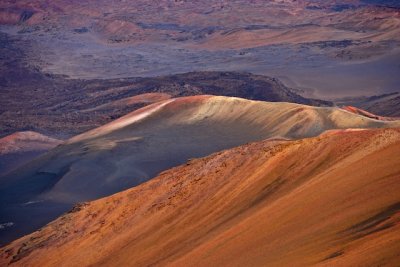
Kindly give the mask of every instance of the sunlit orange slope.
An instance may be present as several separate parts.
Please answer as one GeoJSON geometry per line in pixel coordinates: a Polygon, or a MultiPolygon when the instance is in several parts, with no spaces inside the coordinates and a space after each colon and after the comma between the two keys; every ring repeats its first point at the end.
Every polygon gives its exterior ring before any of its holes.
{"type": "Polygon", "coordinates": [[[152,180],[132,189],[77,207],[39,231],[18,240],[1,249],[0,265],[11,263],[22,266],[84,266],[88,265],[139,266],[285,266],[324,265],[358,266],[393,265],[399,262],[400,230],[400,130],[385,129],[381,130],[332,130],[317,137],[295,141],[261,141],[214,154],[205,158],[192,160],[185,165],[168,170],[152,180]]]}

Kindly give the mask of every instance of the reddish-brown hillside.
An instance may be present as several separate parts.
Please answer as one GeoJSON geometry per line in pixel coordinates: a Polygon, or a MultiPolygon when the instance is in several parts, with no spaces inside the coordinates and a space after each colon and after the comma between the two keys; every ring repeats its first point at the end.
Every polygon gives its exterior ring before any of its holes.
{"type": "Polygon", "coordinates": [[[329,131],[317,137],[295,141],[263,141],[220,152],[207,157],[190,161],[185,165],[166,171],[154,179],[137,187],[112,196],[79,206],[42,229],[12,243],[1,250],[1,265],[12,263],[18,266],[92,266],[164,266],[307,266],[311,265],[332,266],[393,266],[399,262],[400,224],[399,202],[400,188],[400,130],[385,129],[381,130],[337,130],[329,131]]]}
{"type": "Polygon", "coordinates": [[[184,163],[191,158],[203,157],[215,152],[252,142],[273,138],[286,139],[298,139],[320,135],[324,130],[355,128],[391,128],[400,127],[400,121],[380,121],[368,118],[334,107],[314,107],[289,103],[276,103],[217,96],[192,96],[164,100],[135,111],[107,124],[71,138],[63,144],[37,159],[7,174],[0,179],[0,216],[4,222],[14,222],[14,227],[0,233],[0,245],[8,242],[38,229],[68,210],[78,202],[90,201],[122,191],[145,182],[161,172],[184,163]]]}

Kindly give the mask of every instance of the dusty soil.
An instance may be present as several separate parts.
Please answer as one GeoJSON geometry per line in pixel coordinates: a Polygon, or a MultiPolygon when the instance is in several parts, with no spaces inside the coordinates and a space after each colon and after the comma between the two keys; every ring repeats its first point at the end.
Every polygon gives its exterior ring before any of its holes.
{"type": "Polygon", "coordinates": [[[205,158],[191,160],[186,164],[164,172],[154,179],[137,187],[100,200],[79,205],[42,229],[20,239],[1,249],[1,261],[4,266],[9,263],[19,266],[95,265],[100,266],[118,265],[161,266],[269,266],[316,265],[320,266],[345,265],[369,266],[374,265],[395,266],[399,260],[398,250],[400,231],[399,197],[400,159],[400,130],[334,130],[317,137],[295,141],[262,141],[219,152],[205,158]]]}
{"type": "Polygon", "coordinates": [[[0,233],[3,242],[37,229],[78,202],[92,200],[113,194],[140,184],[154,177],[159,173],[172,167],[182,164],[191,158],[207,156],[211,153],[250,142],[263,140],[268,138],[293,139],[315,136],[328,129],[400,127],[400,121],[380,121],[355,114],[336,107],[314,107],[290,103],[254,101],[237,98],[210,96],[192,96],[165,100],[142,108],[103,126],[99,127],[67,140],[64,144],[7,175],[0,178],[0,214],[4,221],[16,223],[13,227],[0,233]],[[56,215],[53,207],[57,207],[57,203],[61,204],[56,215]],[[48,205],[49,214],[44,214],[48,205]]]}

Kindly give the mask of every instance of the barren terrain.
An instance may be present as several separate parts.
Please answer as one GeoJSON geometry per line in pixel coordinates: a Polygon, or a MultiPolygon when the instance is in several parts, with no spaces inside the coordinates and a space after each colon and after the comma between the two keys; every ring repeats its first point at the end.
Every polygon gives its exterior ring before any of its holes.
{"type": "Polygon", "coordinates": [[[390,93],[399,90],[399,72],[398,63],[400,58],[399,41],[400,18],[398,4],[373,3],[374,1],[345,0],[337,1],[203,1],[199,2],[181,1],[89,1],[59,1],[3,1],[0,5],[0,30],[10,36],[26,43],[24,49],[28,62],[45,73],[66,75],[72,78],[97,79],[129,77],[160,76],[191,71],[244,71],[280,78],[290,86],[303,89],[306,95],[316,98],[329,98],[390,93]]]}
{"type": "Polygon", "coordinates": [[[32,132],[26,131],[28,132],[18,132],[0,139],[0,176],[23,164],[44,153],[62,143],[62,141],[45,136],[38,133],[32,132]]]}
{"type": "Polygon", "coordinates": [[[190,158],[205,156],[218,151],[251,142],[269,138],[294,139],[315,136],[328,129],[400,127],[400,121],[380,121],[349,112],[339,108],[325,107],[314,107],[289,103],[275,103],[217,96],[193,96],[161,101],[135,111],[112,122],[74,137],[35,160],[0,178],[0,214],[4,221],[16,223],[9,231],[1,231],[2,240],[9,240],[24,233],[28,233],[64,212],[78,202],[90,200],[109,195],[142,183],[152,178],[162,171],[186,162],[190,158]]]}
{"type": "Polygon", "coordinates": [[[9,263],[17,265],[50,266],[64,265],[71,266],[107,266],[111,265],[168,266],[314,266],[395,266],[398,262],[399,233],[400,153],[400,130],[382,130],[334,130],[317,137],[295,141],[263,141],[220,152],[204,158],[193,160],[182,166],[166,171],[153,180],[134,188],[97,201],[82,204],[42,229],[20,239],[1,249],[1,261],[3,265],[9,263]]]}
{"type": "MultiPolygon", "coordinates": [[[[166,93],[174,97],[197,94],[227,95],[259,100],[292,102],[315,105],[317,103],[303,98],[335,100],[339,98],[366,99],[399,91],[400,31],[399,5],[393,2],[348,0],[334,1],[203,1],[196,3],[188,1],[60,1],[5,1],[0,2],[0,105],[0,136],[28,130],[63,139],[102,125],[149,103],[124,99],[145,93],[166,93]],[[265,75],[269,77],[243,75],[244,72],[265,75]],[[189,72],[198,73],[180,76],[176,74],[189,72]],[[259,94],[262,88],[268,91],[264,94],[259,94]],[[228,78],[222,77],[229,70],[228,78]],[[209,71],[220,71],[213,74],[209,71]]],[[[397,99],[375,103],[355,101],[347,104],[361,108],[380,116],[398,116],[400,111],[397,99]]]]}
{"type": "Polygon", "coordinates": [[[393,93],[381,95],[377,95],[368,97],[364,97],[348,98],[337,100],[337,105],[353,105],[358,107],[369,111],[374,113],[392,117],[400,117],[400,92],[393,93]]]}
{"type": "Polygon", "coordinates": [[[76,79],[68,79],[63,76],[45,74],[29,65],[29,61],[23,49],[30,46],[25,42],[11,38],[4,34],[0,34],[2,61],[0,68],[0,137],[20,131],[34,131],[50,136],[64,139],[105,124],[132,111],[154,102],[171,97],[207,94],[233,96],[257,100],[293,102],[297,103],[320,106],[332,106],[333,102],[311,99],[300,96],[298,91],[287,87],[278,80],[274,78],[246,73],[226,72],[196,72],[158,77],[146,78],[96,79],[92,80],[76,79]]]}
{"type": "Polygon", "coordinates": [[[0,265],[31,266],[280,266],[395,266],[399,263],[400,233],[400,2],[395,0],[212,0],[197,1],[177,0],[33,0],[1,0],[0,5],[0,265]]]}

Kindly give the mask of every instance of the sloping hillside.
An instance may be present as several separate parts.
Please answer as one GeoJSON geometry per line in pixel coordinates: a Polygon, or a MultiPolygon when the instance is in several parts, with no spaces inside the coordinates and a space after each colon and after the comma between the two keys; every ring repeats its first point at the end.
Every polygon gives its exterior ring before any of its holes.
{"type": "Polygon", "coordinates": [[[1,265],[9,263],[24,266],[86,266],[90,265],[103,266],[117,265],[122,266],[306,266],[394,266],[399,262],[400,222],[399,204],[400,182],[400,130],[381,130],[334,130],[313,138],[294,141],[263,141],[216,153],[205,158],[193,160],[182,166],[166,171],[154,179],[137,187],[94,202],[82,204],[42,229],[1,249],[1,265]]]}
{"type": "Polygon", "coordinates": [[[386,122],[371,119],[336,108],[321,108],[288,103],[272,103],[235,98],[206,96],[194,96],[167,100],[150,105],[103,126],[77,136],[43,156],[0,179],[0,214],[3,220],[16,223],[12,230],[0,232],[1,240],[12,240],[16,233],[29,233],[69,209],[74,203],[100,198],[140,184],[150,179],[162,171],[186,162],[190,158],[205,156],[218,151],[251,142],[269,138],[294,139],[315,136],[330,129],[400,127],[400,121],[386,122]]]}
{"type": "Polygon", "coordinates": [[[10,171],[18,166],[23,164],[44,153],[62,143],[62,141],[57,139],[51,138],[47,136],[34,132],[28,131],[23,132],[18,132],[2,138],[0,138],[0,176],[10,171]]]}

